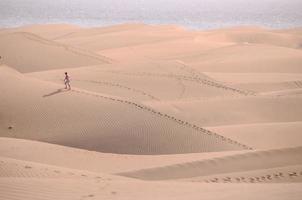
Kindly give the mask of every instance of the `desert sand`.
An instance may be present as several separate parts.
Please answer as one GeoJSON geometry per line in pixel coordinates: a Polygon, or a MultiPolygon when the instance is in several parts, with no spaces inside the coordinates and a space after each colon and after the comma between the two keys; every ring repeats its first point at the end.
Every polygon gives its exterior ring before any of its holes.
{"type": "Polygon", "coordinates": [[[66,24],[34,25],[16,28],[0,29],[0,200],[105,199],[184,199],[235,200],[243,199],[298,200],[302,197],[302,29],[273,30],[262,27],[239,27],[202,31],[195,31],[172,25],[125,24],[106,27],[85,28],[66,24]],[[68,72],[71,79],[71,90],[64,88],[64,72],[68,72]]]}

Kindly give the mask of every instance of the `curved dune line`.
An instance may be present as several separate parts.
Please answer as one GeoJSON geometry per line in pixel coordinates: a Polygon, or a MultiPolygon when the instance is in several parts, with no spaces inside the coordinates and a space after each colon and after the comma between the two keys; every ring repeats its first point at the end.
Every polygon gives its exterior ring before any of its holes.
{"type": "Polygon", "coordinates": [[[119,30],[112,30],[110,31],[106,30],[106,27],[100,27],[102,28],[100,30],[101,32],[98,32],[88,33],[94,28],[90,29],[83,29],[76,31],[75,31],[61,35],[55,38],[52,39],[54,40],[63,40],[71,37],[72,39],[80,37],[89,37],[97,35],[103,35],[110,34],[118,32],[122,32],[131,30],[135,29],[139,29],[145,26],[139,27],[141,26],[136,27],[132,27],[134,26],[127,28],[119,30]],[[80,34],[84,32],[85,30],[86,32],[87,36],[80,35],[80,36],[76,34],[80,34]],[[106,31],[104,32],[102,32],[102,29],[106,31]]]}
{"type": "Polygon", "coordinates": [[[92,96],[99,98],[115,101],[133,106],[134,107],[142,110],[147,111],[161,117],[168,119],[177,123],[184,126],[191,128],[200,132],[204,134],[210,135],[216,137],[216,138],[233,145],[236,145],[244,149],[246,149],[251,150],[252,148],[244,144],[242,144],[236,141],[229,138],[227,138],[214,132],[207,130],[196,125],[185,121],[181,120],[169,115],[160,112],[148,107],[144,105],[139,105],[141,104],[133,102],[126,100],[120,99],[112,97],[104,96],[99,94],[86,91],[82,90],[78,90],[72,89],[71,91],[73,92],[82,94],[92,96]]]}
{"type": "Polygon", "coordinates": [[[49,40],[43,38],[34,34],[26,32],[16,32],[10,34],[21,35],[32,41],[38,42],[42,44],[60,47],[60,48],[64,48],[65,50],[77,55],[80,55],[89,57],[100,61],[109,64],[113,62],[114,62],[114,60],[108,57],[97,54],[94,53],[87,50],[85,50],[69,46],[59,43],[49,40]]]}
{"type": "Polygon", "coordinates": [[[184,62],[179,60],[176,60],[174,61],[182,65],[182,67],[180,67],[176,65],[176,67],[177,67],[181,69],[188,72],[194,77],[200,78],[204,76],[206,76],[209,80],[211,79],[213,79],[204,74],[192,67],[191,67],[184,62]]]}
{"type": "Polygon", "coordinates": [[[92,83],[105,85],[111,87],[116,87],[132,91],[133,92],[138,93],[142,95],[146,96],[154,100],[159,101],[160,101],[160,99],[156,97],[152,96],[154,95],[149,94],[144,91],[133,88],[126,86],[122,85],[118,83],[109,82],[101,81],[87,80],[73,79],[73,81],[77,81],[88,82],[92,83]]]}
{"type": "Polygon", "coordinates": [[[191,77],[180,75],[161,74],[157,73],[142,72],[138,73],[119,72],[115,71],[103,70],[101,71],[104,72],[118,74],[133,76],[152,76],[156,77],[173,78],[181,79],[182,80],[194,82],[217,88],[226,90],[238,93],[244,95],[255,95],[255,93],[251,91],[245,91],[227,86],[224,85],[216,82],[200,78],[195,77],[191,77]]]}
{"type": "Polygon", "coordinates": [[[253,152],[249,152],[241,154],[216,158],[197,161],[183,163],[161,167],[144,169],[135,171],[126,172],[118,173],[118,175],[145,180],[162,180],[181,179],[197,177],[204,176],[209,176],[213,174],[219,174],[235,172],[241,172],[266,168],[271,168],[282,167],[292,165],[302,164],[302,159],[301,155],[302,151],[302,147],[295,147],[297,148],[278,149],[262,151],[253,152]]]}

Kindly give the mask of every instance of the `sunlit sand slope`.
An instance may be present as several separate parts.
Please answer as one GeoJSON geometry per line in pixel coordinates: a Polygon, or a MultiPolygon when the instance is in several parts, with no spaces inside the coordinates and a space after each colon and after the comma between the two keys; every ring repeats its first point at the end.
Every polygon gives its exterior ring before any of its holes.
{"type": "Polygon", "coordinates": [[[52,69],[63,68],[71,68],[81,66],[96,64],[103,64],[110,63],[110,59],[104,57],[84,50],[77,49],[39,37],[31,33],[21,32],[8,33],[0,34],[0,50],[2,59],[1,62],[15,68],[16,69],[21,72],[25,72],[40,71],[52,69]]]}
{"type": "MultiPolygon", "coordinates": [[[[87,90],[104,93],[125,98],[129,98],[138,101],[157,101],[155,102],[179,99],[177,100],[197,98],[211,98],[223,96],[243,96],[250,95],[253,93],[246,90],[242,90],[214,80],[206,75],[188,67],[182,63],[175,61],[155,61],[153,62],[142,62],[122,64],[116,64],[76,68],[67,70],[71,74],[71,78],[74,86],[87,90]]],[[[38,72],[26,74],[27,76],[62,84],[62,75],[66,69],[57,70],[38,72]]]]}
{"type": "Polygon", "coordinates": [[[300,106],[302,98],[301,96],[291,96],[277,97],[279,98],[268,96],[259,96],[251,97],[245,97],[231,98],[231,97],[212,99],[202,99],[183,101],[157,102],[151,102],[150,106],[161,111],[172,114],[178,117],[198,124],[202,126],[214,126],[247,124],[262,123],[283,122],[302,121],[302,107],[300,106]],[[173,111],[172,107],[178,108],[179,112],[173,111]]]}
{"type": "Polygon", "coordinates": [[[186,199],[199,200],[201,196],[206,199],[220,200],[239,199],[243,199],[249,196],[261,200],[271,199],[278,200],[290,199],[291,200],[300,200],[301,194],[301,184],[263,184],[221,184],[189,183],[141,182],[143,181],[106,181],[99,183],[92,181],[79,180],[61,179],[39,179],[31,178],[25,179],[17,178],[0,178],[0,185],[1,199],[6,200],[47,200],[54,199],[63,200],[86,199],[126,199],[140,199],[153,200],[155,196],[158,199],[174,199],[179,200],[186,199]]]}
{"type": "Polygon", "coordinates": [[[1,119],[1,136],[32,139],[81,148],[106,152],[137,154],[160,154],[183,153],[242,149],[246,149],[246,146],[218,135],[185,121],[179,120],[174,117],[128,100],[75,88],[71,90],[65,90],[59,85],[27,78],[12,69],[5,67],[0,67],[1,72],[0,76],[2,96],[0,105],[2,113],[6,117],[1,119]],[[16,94],[21,95],[16,99],[16,94]]]}
{"type": "MultiPolygon", "coordinates": [[[[131,172],[119,173],[119,175],[124,175],[128,177],[136,178],[146,180],[155,180],[180,179],[197,177],[221,174],[225,173],[250,171],[257,170],[291,166],[292,165],[300,165],[296,170],[296,174],[292,176],[301,176],[301,166],[302,162],[301,155],[302,147],[295,147],[297,148],[279,149],[264,151],[259,151],[244,153],[236,155],[230,156],[226,156],[219,158],[209,159],[185,163],[180,163],[176,165],[172,165],[168,166],[155,168],[145,169],[140,170],[131,172]]],[[[288,173],[292,173],[289,170],[288,173]]],[[[278,172],[277,170],[274,172],[278,172]]]]}
{"type": "Polygon", "coordinates": [[[208,129],[212,130],[220,134],[233,139],[237,141],[240,141],[253,147],[259,149],[281,148],[301,146],[301,139],[302,121],[297,122],[285,122],[249,124],[241,125],[220,126],[214,127],[209,127],[208,129]]]}

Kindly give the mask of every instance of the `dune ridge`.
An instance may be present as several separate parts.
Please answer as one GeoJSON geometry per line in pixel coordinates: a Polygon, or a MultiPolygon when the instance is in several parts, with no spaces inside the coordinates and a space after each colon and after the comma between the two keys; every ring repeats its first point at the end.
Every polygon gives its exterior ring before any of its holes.
{"type": "Polygon", "coordinates": [[[213,174],[236,172],[270,168],[287,166],[294,165],[301,165],[302,160],[300,156],[302,148],[300,147],[295,147],[297,148],[281,149],[262,151],[250,152],[237,155],[227,156],[221,158],[217,158],[187,163],[183,163],[176,165],[169,166],[151,169],[147,169],[131,172],[120,173],[118,174],[130,177],[139,178],[145,180],[159,180],[174,179],[189,178],[199,176],[204,176],[213,174]]]}

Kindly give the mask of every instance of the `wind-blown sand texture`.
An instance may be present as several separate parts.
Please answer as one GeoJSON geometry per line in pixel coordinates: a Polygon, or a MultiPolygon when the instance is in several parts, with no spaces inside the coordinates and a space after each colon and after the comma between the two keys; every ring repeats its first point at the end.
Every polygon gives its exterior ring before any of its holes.
{"type": "Polygon", "coordinates": [[[194,31],[171,25],[124,24],[108,27],[86,28],[69,25],[60,24],[56,25],[38,25],[0,30],[0,200],[99,199],[205,199],[218,200],[261,199],[300,200],[302,196],[302,41],[301,29],[273,30],[256,27],[240,27],[206,31],[194,31]],[[71,90],[64,89],[64,74],[66,70],[71,78],[71,90]]]}

